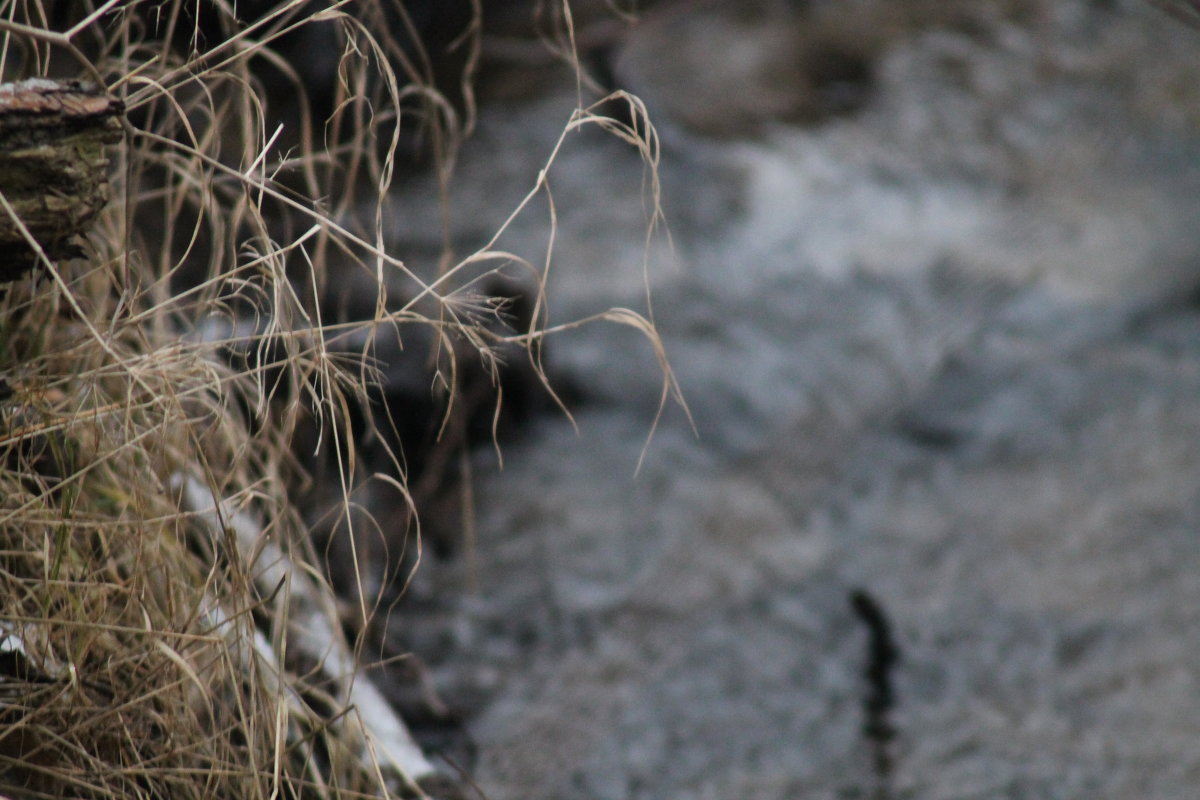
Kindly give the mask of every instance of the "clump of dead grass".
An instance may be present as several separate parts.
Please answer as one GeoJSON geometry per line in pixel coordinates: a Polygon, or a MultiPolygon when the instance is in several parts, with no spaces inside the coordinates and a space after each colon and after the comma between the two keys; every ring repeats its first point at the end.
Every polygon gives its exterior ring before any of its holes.
{"type": "MultiPolygon", "coordinates": [[[[438,171],[447,171],[473,109],[468,81],[459,112],[437,94],[419,56],[392,37],[380,3],[361,19],[346,15],[343,2],[266,4],[257,20],[240,22],[234,4],[183,1],[44,4],[38,0],[0,1],[0,79],[83,75],[125,99],[129,116],[125,144],[114,152],[113,201],[97,224],[84,260],[41,264],[41,276],[10,284],[0,298],[0,792],[32,797],[359,797],[414,790],[426,763],[404,759],[405,737],[354,706],[379,699],[357,688],[336,611],[289,490],[299,473],[289,443],[305,418],[347,458],[339,479],[348,499],[356,467],[344,411],[373,373],[369,346],[350,364],[333,355],[327,342],[347,329],[325,325],[319,311],[327,260],[337,257],[375,275],[380,292],[373,325],[428,324],[446,344],[445,384],[453,391],[456,354],[464,341],[494,370],[497,347],[520,344],[538,369],[546,316],[541,295],[529,329],[505,336],[483,325],[472,293],[454,291],[454,271],[511,260],[486,248],[431,278],[416,275],[385,248],[384,211],[400,148],[418,146],[438,171]],[[340,67],[327,126],[312,125],[301,74],[274,47],[309,26],[339,48],[340,67]],[[300,103],[290,131],[272,123],[271,97],[281,91],[300,103]],[[218,356],[231,346],[256,352],[238,368],[218,356]],[[388,303],[387,286],[408,285],[406,304],[388,303]],[[298,641],[297,625],[329,639],[298,641]]],[[[579,112],[570,127],[600,121],[656,159],[653,132],[633,99],[633,128],[579,112]]],[[[620,309],[603,316],[654,333],[650,320],[620,309]]],[[[476,29],[461,39],[469,78],[476,29]]],[[[667,370],[663,398],[674,386],[667,370]]]]}
{"type": "Polygon", "coordinates": [[[414,782],[349,707],[352,663],[328,655],[348,652],[297,513],[286,497],[291,460],[286,421],[269,419],[274,395],[303,399],[319,413],[341,407],[357,376],[324,355],[315,302],[321,259],[332,247],[355,248],[380,269],[404,269],[371,234],[336,222],[364,181],[381,197],[387,192],[403,106],[423,116],[428,136],[449,140],[455,115],[422,87],[423,75],[396,76],[387,42],[331,4],[281,3],[247,26],[235,19],[233,5],[168,3],[46,4],[0,3],[3,78],[79,75],[100,82],[126,101],[130,122],[125,145],[114,152],[113,195],[81,261],[40,264],[42,276],[9,285],[0,301],[0,418],[0,792],[35,797],[344,797],[379,794],[414,782]],[[302,80],[270,46],[305,25],[324,26],[344,50],[335,121],[317,132],[301,110],[298,137],[273,129],[256,60],[276,65],[276,90],[302,80]],[[257,318],[260,341],[272,341],[274,361],[238,371],[215,356],[221,345],[192,333],[205,320],[237,321],[257,318]],[[323,613],[325,642],[298,646],[289,616],[303,592],[308,626],[323,613]],[[234,517],[258,539],[238,538],[234,517]],[[424,101],[402,104],[402,91],[424,101]]]}

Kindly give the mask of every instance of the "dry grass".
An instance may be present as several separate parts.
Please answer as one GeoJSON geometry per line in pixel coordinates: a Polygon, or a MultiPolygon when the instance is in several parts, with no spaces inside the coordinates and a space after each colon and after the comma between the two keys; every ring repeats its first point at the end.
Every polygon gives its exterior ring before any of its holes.
{"type": "MultiPolygon", "coordinates": [[[[341,629],[304,525],[287,492],[304,478],[290,446],[297,427],[307,422],[340,453],[341,496],[349,498],[358,474],[344,411],[372,377],[370,333],[382,326],[424,325],[435,331],[445,391],[453,398],[463,346],[495,373],[499,348],[521,345],[540,375],[540,343],[548,326],[541,296],[529,329],[509,334],[480,323],[490,311],[458,276],[513,260],[486,248],[429,276],[418,276],[385,247],[385,210],[399,149],[417,143],[444,175],[473,113],[469,80],[478,42],[473,27],[462,38],[465,100],[458,111],[437,94],[420,51],[386,34],[398,18],[343,13],[342,4],[280,3],[251,24],[237,22],[232,2],[62,3],[0,1],[0,78],[83,75],[125,100],[129,116],[125,145],[114,149],[113,201],[90,235],[84,260],[42,264],[42,276],[9,284],[0,301],[0,794],[34,797],[242,798],[379,796],[414,789],[412,776],[374,757],[360,732],[346,663],[344,642],[297,643],[294,617],[302,605],[309,634],[314,613],[334,641],[341,629]],[[324,130],[300,107],[282,130],[270,101],[291,86],[299,103],[306,79],[276,48],[283,36],[310,29],[339,48],[340,76],[324,130]],[[324,324],[319,303],[332,259],[372,275],[379,292],[375,318],[355,329],[324,324]],[[359,359],[339,359],[328,342],[353,331],[368,333],[359,359]],[[257,354],[238,370],[219,354],[230,345],[257,354]],[[386,293],[397,284],[406,287],[401,303],[386,293]],[[189,17],[195,8],[205,11],[203,27],[189,17]]],[[[637,145],[653,165],[657,144],[642,109],[630,98],[637,130],[581,111],[569,126],[600,123],[637,145]]],[[[616,310],[605,316],[656,336],[649,319],[616,310]]],[[[372,614],[371,598],[359,597],[362,614],[372,614]]],[[[675,386],[665,369],[664,400],[675,386]]]]}

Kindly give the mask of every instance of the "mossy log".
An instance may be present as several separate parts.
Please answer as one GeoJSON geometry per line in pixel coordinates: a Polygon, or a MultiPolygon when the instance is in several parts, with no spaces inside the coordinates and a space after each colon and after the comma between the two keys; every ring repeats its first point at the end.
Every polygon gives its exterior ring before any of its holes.
{"type": "Polygon", "coordinates": [[[15,83],[0,84],[0,192],[5,202],[0,203],[0,282],[19,278],[40,262],[27,237],[32,236],[50,260],[80,255],[75,239],[106,202],[109,161],[105,147],[121,140],[123,104],[88,83],[32,79],[15,83]]]}

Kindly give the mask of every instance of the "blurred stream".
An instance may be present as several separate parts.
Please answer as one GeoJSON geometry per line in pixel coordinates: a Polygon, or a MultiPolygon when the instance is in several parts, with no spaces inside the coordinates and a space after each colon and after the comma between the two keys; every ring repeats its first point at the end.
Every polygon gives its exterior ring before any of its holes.
{"type": "MultiPolygon", "coordinates": [[[[583,391],[570,420],[551,416],[496,453],[475,456],[476,539],[469,558],[428,559],[413,589],[422,611],[395,621],[445,701],[463,717],[478,756],[475,777],[491,800],[881,798],[1189,798],[1200,783],[1200,490],[1200,310],[1194,296],[1200,281],[1200,36],[1140,1],[997,3],[967,26],[950,17],[895,24],[877,2],[831,29],[778,2],[732,25],[728,3],[690,3],[691,23],[652,10],[613,56],[615,77],[645,99],[662,136],[661,189],[671,236],[645,240],[647,170],[634,149],[594,130],[570,135],[549,176],[558,222],[549,292],[553,323],[623,305],[652,314],[695,423],[673,404],[655,425],[662,384],[653,351],[633,328],[597,323],[553,337],[554,368],[583,391]],[[822,118],[778,121],[720,87],[721,61],[758,36],[790,30],[805,53],[853,39],[860,25],[872,79],[862,100],[822,118]],[[849,603],[858,588],[887,613],[898,649],[885,771],[863,731],[870,631],[849,603]],[[691,112],[714,100],[749,127],[710,131],[691,112]],[[711,28],[728,35],[723,51],[700,47],[711,28]],[[700,51],[711,63],[672,64],[700,51]]],[[[454,179],[452,229],[466,252],[490,234],[530,187],[576,102],[573,83],[485,109],[454,179]]],[[[497,245],[541,265],[550,230],[543,198],[518,219],[497,245]]],[[[439,228],[417,184],[398,210],[401,242],[439,228]]]]}

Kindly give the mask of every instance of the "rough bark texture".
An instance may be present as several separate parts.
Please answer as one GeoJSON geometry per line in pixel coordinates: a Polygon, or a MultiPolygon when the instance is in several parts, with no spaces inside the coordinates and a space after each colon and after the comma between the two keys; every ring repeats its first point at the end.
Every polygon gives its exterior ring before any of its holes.
{"type": "Polygon", "coordinates": [[[0,85],[0,193],[6,202],[0,204],[0,281],[12,280],[31,270],[39,261],[25,234],[32,235],[49,259],[69,257],[78,251],[72,241],[106,202],[108,158],[104,147],[120,140],[123,104],[89,84],[34,79],[0,85]]]}

